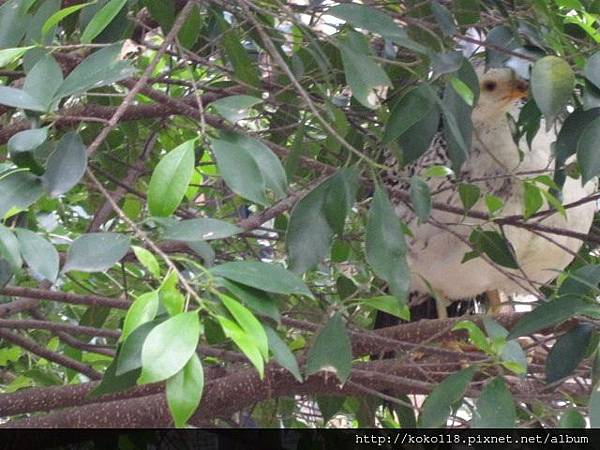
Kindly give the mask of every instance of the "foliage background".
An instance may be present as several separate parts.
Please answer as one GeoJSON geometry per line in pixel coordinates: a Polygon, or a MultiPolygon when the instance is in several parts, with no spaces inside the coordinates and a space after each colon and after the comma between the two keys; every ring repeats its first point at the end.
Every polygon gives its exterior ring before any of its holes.
{"type": "MultiPolygon", "coordinates": [[[[598,232],[575,236],[586,243],[573,264],[551,286],[533,288],[534,312],[412,322],[382,330],[370,330],[377,309],[409,320],[406,293],[410,272],[405,260],[404,230],[392,212],[387,194],[377,186],[387,153],[405,162],[425,150],[440,121],[453,146],[451,167],[431,167],[413,177],[410,192],[395,201],[409,202],[424,221],[435,208],[493,223],[573,236],[571,230],[549,230],[532,219],[544,214],[563,211],[558,192],[565,176],[593,179],[599,172],[600,57],[597,1],[384,1],[340,2],[100,0],[96,2],[13,0],[0,2],[0,155],[0,285],[0,420],[7,426],[149,427],[154,426],[340,426],[569,426],[600,425],[600,398],[595,390],[598,364],[597,295],[600,270],[597,261],[598,232]],[[526,203],[521,216],[502,217],[500,203],[475,184],[460,184],[464,209],[455,210],[435,200],[422,181],[429,177],[454,176],[466,156],[471,138],[470,109],[478,96],[471,60],[532,74],[533,96],[515,122],[515,134],[535,135],[541,117],[557,118],[556,171],[548,177],[522,173],[526,203]],[[394,349],[396,358],[371,361],[369,355],[394,349]],[[469,211],[478,200],[487,204],[487,213],[469,211]]],[[[494,232],[473,248],[500,265],[512,264],[510,250],[500,233],[494,232]]]]}

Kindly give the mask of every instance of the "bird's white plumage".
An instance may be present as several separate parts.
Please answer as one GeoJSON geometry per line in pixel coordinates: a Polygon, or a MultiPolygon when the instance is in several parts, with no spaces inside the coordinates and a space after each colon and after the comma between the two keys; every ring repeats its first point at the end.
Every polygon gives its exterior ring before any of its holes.
{"type": "MultiPolygon", "coordinates": [[[[519,227],[504,226],[503,231],[514,250],[520,270],[502,268],[481,257],[462,263],[464,255],[473,249],[467,244],[469,236],[475,227],[480,225],[498,230],[496,225],[483,223],[479,220],[434,209],[428,223],[418,223],[408,204],[399,202],[396,206],[396,212],[409,226],[413,234],[409,241],[409,263],[411,270],[411,290],[423,293],[430,292],[431,288],[448,299],[464,299],[492,290],[499,290],[508,294],[533,292],[541,285],[555,278],[558,272],[568,265],[581,245],[581,240],[554,234],[541,235],[519,227]]],[[[513,140],[506,113],[517,116],[521,103],[513,98],[506,99],[506,88],[514,77],[508,69],[495,69],[484,74],[479,72],[481,85],[491,80],[498,84],[497,92],[487,92],[482,88],[480,99],[473,112],[473,139],[471,151],[458,176],[459,180],[479,184],[483,193],[490,192],[505,201],[500,217],[523,214],[523,180],[541,174],[529,175],[523,173],[542,170],[552,176],[552,143],[556,138],[554,130],[546,131],[543,123],[533,141],[530,150],[524,140],[518,146],[524,153],[521,161],[518,149],[513,140]]],[[[430,165],[448,163],[442,136],[438,134],[427,152],[407,168],[393,170],[384,179],[390,190],[406,189],[406,183],[398,182],[430,165]]],[[[587,233],[592,223],[595,207],[592,201],[568,210],[566,219],[556,212],[538,220],[529,219],[544,226],[564,228],[587,233]]],[[[433,177],[428,183],[434,201],[458,207],[463,207],[456,189],[457,183],[433,177]]],[[[567,204],[587,196],[596,188],[591,182],[582,187],[580,179],[567,178],[563,188],[563,203],[567,204]]],[[[471,210],[488,213],[482,197],[471,210]]]]}

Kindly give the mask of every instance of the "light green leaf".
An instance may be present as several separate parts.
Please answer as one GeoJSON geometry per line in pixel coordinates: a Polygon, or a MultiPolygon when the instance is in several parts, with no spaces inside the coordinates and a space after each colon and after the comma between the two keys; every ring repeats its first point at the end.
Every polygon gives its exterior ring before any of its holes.
{"type": "Polygon", "coordinates": [[[131,246],[132,250],[133,250],[136,257],[140,262],[156,279],[160,279],[160,266],[158,261],[155,256],[151,252],[146,249],[142,247],[136,246],[131,246]]]}
{"type": "Polygon", "coordinates": [[[54,246],[49,242],[38,234],[26,229],[18,228],[15,231],[23,258],[35,276],[52,282],[56,281],[59,269],[59,256],[54,246]]]}
{"type": "Polygon", "coordinates": [[[190,312],[184,312],[170,318],[153,329],[147,336],[142,349],[142,373],[137,383],[144,384],[164,380],[174,375],[181,370],[195,353],[200,333],[200,324],[197,310],[190,312]]]}
{"type": "Polygon", "coordinates": [[[69,132],[63,136],[57,145],[55,150],[48,159],[46,170],[42,178],[49,195],[55,197],[67,192],[73,187],[78,184],[85,172],[87,165],[87,156],[85,147],[79,134],[75,132],[69,132]]]}
{"type": "Polygon", "coordinates": [[[359,301],[365,307],[372,308],[387,313],[405,320],[410,320],[410,310],[406,304],[406,303],[393,296],[378,296],[359,301]]]}
{"type": "Polygon", "coordinates": [[[222,264],[211,268],[210,272],[214,275],[229,279],[236,282],[269,292],[277,293],[287,295],[294,294],[307,296],[312,298],[312,294],[308,288],[300,278],[280,265],[275,263],[271,264],[255,261],[236,261],[222,264]]]}
{"type": "Polygon", "coordinates": [[[177,208],[182,200],[189,185],[194,168],[194,146],[196,139],[191,139],[178,146],[165,155],[156,166],[152,174],[148,189],[148,207],[151,214],[155,216],[164,217],[170,216],[177,208]]]}
{"type": "Polygon", "coordinates": [[[82,34],[80,40],[83,43],[91,43],[95,37],[97,37],[112,21],[127,2],[127,0],[111,0],[97,12],[88,24],[82,34]]]}
{"type": "Polygon", "coordinates": [[[197,241],[214,240],[226,238],[244,231],[235,225],[225,221],[209,218],[199,218],[197,219],[190,219],[179,221],[167,228],[163,237],[165,239],[180,241],[197,241]]]}
{"type": "Polygon", "coordinates": [[[245,333],[252,339],[259,350],[264,360],[268,360],[268,338],[262,325],[248,309],[232,298],[224,294],[220,294],[219,297],[229,312],[245,333]]]}
{"type": "Polygon", "coordinates": [[[219,285],[224,287],[246,306],[262,316],[269,317],[277,322],[280,322],[280,313],[276,302],[270,294],[261,290],[241,284],[239,284],[224,278],[219,278],[216,280],[219,285]]]}
{"type": "Polygon", "coordinates": [[[243,331],[236,323],[222,316],[216,316],[226,336],[232,340],[256,368],[261,379],[264,377],[264,360],[260,350],[250,336],[243,331]]]}
{"type": "Polygon", "coordinates": [[[204,373],[202,365],[198,355],[194,354],[182,369],[166,381],[166,397],[168,406],[175,423],[175,426],[179,428],[183,427],[199,406],[204,387],[204,373]]]}
{"type": "Polygon", "coordinates": [[[496,377],[488,382],[483,389],[477,402],[473,417],[471,426],[474,428],[512,428],[515,426],[516,416],[515,406],[511,394],[502,378],[496,377]]]}
{"type": "Polygon", "coordinates": [[[63,76],[61,68],[51,54],[46,54],[31,68],[26,77],[23,87],[23,91],[29,95],[42,105],[44,105],[45,110],[51,110],[57,108],[52,103],[55,94],[60,87],[63,81],[63,76]]]}
{"type": "Polygon", "coordinates": [[[25,52],[34,47],[35,46],[29,46],[25,47],[8,48],[0,50],[0,68],[8,65],[12,63],[21,57],[25,52]]]}
{"type": "Polygon", "coordinates": [[[137,297],[137,298],[130,307],[124,319],[122,333],[120,339],[124,340],[136,329],[141,325],[151,321],[154,319],[158,310],[159,302],[158,292],[156,290],[144,293],[137,297]]]}
{"type": "Polygon", "coordinates": [[[351,372],[352,356],[352,351],[349,337],[345,327],[340,313],[335,313],[320,331],[308,353],[305,374],[309,376],[321,371],[333,372],[342,384],[346,381],[351,372]]]}
{"type": "Polygon", "coordinates": [[[586,428],[586,419],[577,410],[573,409],[569,409],[561,415],[559,424],[559,428],[579,428],[581,429],[586,428]]]}
{"type": "Polygon", "coordinates": [[[92,1],[90,2],[73,5],[60,10],[51,15],[46,21],[42,27],[41,34],[42,40],[48,32],[53,28],[62,20],[72,14],[92,4],[96,4],[96,1],[92,1]]]}
{"type": "Polygon", "coordinates": [[[38,147],[46,141],[48,133],[48,128],[35,128],[37,129],[32,129],[21,131],[13,135],[9,140],[7,144],[8,149],[12,153],[26,152],[31,151],[38,147]]]}
{"type": "Polygon", "coordinates": [[[102,272],[107,270],[124,257],[129,249],[129,244],[130,240],[128,236],[116,233],[104,232],[106,233],[91,233],[83,234],[73,241],[67,253],[66,261],[62,270],[64,272],[75,270],[85,272],[102,272]]]}
{"type": "Polygon", "coordinates": [[[0,86],[0,104],[12,107],[36,111],[44,112],[46,109],[45,105],[24,91],[19,89],[5,86],[0,86]]]}
{"type": "Polygon", "coordinates": [[[538,60],[534,65],[531,74],[531,89],[534,99],[540,110],[543,114],[549,128],[556,116],[568,102],[572,94],[575,82],[575,76],[572,69],[566,61],[556,56],[547,56],[538,60]]]}

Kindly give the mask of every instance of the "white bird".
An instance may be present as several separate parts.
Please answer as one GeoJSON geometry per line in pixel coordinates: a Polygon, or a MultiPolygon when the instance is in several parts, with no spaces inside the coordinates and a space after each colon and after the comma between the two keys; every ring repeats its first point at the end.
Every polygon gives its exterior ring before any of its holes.
{"type": "MultiPolygon", "coordinates": [[[[471,298],[484,293],[502,292],[508,295],[530,293],[556,277],[572,260],[582,244],[578,239],[555,234],[541,234],[518,227],[507,225],[503,227],[504,235],[512,246],[520,270],[513,270],[491,263],[489,259],[478,257],[462,263],[465,254],[473,250],[468,244],[469,235],[477,226],[498,231],[498,226],[476,219],[434,209],[428,221],[420,224],[409,205],[399,201],[395,206],[396,213],[409,227],[414,236],[408,238],[409,253],[408,260],[411,271],[411,293],[430,294],[450,300],[471,298]]],[[[508,68],[492,69],[486,72],[479,68],[480,96],[472,114],[473,136],[470,153],[456,178],[462,182],[478,184],[483,194],[490,193],[502,199],[505,204],[499,216],[520,215],[524,212],[522,180],[541,175],[540,170],[552,177],[553,159],[551,144],[557,139],[554,129],[547,131],[543,122],[529,149],[524,137],[517,148],[506,115],[517,117],[527,91],[527,83],[516,78],[513,72],[508,68]],[[519,155],[519,147],[523,153],[522,160],[519,155]]],[[[422,174],[423,169],[432,165],[450,165],[446,143],[442,134],[438,132],[427,151],[416,161],[402,168],[392,167],[383,177],[393,199],[393,190],[408,190],[407,179],[414,174],[422,174]]],[[[594,202],[587,202],[577,207],[566,209],[566,218],[555,212],[534,221],[540,225],[564,228],[584,233],[588,232],[592,224],[595,208],[594,202]]],[[[458,183],[442,178],[431,178],[426,181],[435,201],[462,208],[457,190],[458,183]]],[[[581,180],[568,177],[562,189],[564,205],[588,196],[596,187],[591,181],[582,187],[581,180]]],[[[484,201],[481,197],[471,211],[488,212],[484,201]]]]}

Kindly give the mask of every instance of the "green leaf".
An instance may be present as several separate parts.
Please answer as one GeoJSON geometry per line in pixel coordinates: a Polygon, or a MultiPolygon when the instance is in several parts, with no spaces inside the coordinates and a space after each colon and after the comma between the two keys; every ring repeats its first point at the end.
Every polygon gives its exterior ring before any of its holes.
{"type": "Polygon", "coordinates": [[[190,219],[179,221],[170,226],[168,226],[163,237],[165,239],[180,241],[198,241],[224,239],[230,237],[243,231],[244,230],[233,224],[220,220],[209,218],[200,218],[196,219],[190,219]]]}
{"type": "Polygon", "coordinates": [[[159,302],[158,292],[155,290],[153,291],[144,293],[137,297],[137,298],[129,308],[124,320],[121,336],[120,340],[125,340],[130,334],[140,326],[154,319],[158,310],[159,302]]]}
{"type": "Polygon", "coordinates": [[[457,33],[456,25],[455,24],[452,15],[449,10],[438,2],[433,0],[430,5],[435,18],[442,31],[444,35],[448,36],[452,36],[457,33]]]}
{"type": "Polygon", "coordinates": [[[116,44],[103,48],[93,53],[84,59],[67,77],[56,94],[56,98],[60,98],[81,93],[91,89],[109,85],[132,75],[136,70],[126,61],[120,60],[121,44],[116,44]]]}
{"type": "Polygon", "coordinates": [[[15,231],[23,258],[36,278],[45,279],[52,282],[56,281],[59,269],[59,256],[54,246],[49,242],[38,234],[26,229],[18,228],[15,231]]]}
{"type": "Polygon", "coordinates": [[[371,308],[387,313],[405,320],[410,320],[410,311],[405,302],[400,301],[397,297],[391,296],[378,296],[359,301],[364,307],[371,308]]]}
{"type": "Polygon", "coordinates": [[[571,97],[575,82],[575,76],[571,68],[567,62],[560,58],[555,56],[547,56],[537,60],[532,69],[531,76],[531,90],[535,101],[547,122],[547,127],[551,127],[551,123],[562,109],[567,103],[571,97]]]}
{"type": "Polygon", "coordinates": [[[543,303],[520,319],[511,330],[508,339],[514,339],[521,336],[528,335],[561,322],[574,316],[590,308],[590,304],[579,298],[571,296],[563,296],[554,300],[543,303]]]}
{"type": "Polygon", "coordinates": [[[298,382],[302,383],[303,379],[296,358],[287,345],[280,337],[277,332],[272,329],[271,327],[265,326],[264,329],[268,338],[268,344],[275,360],[280,365],[291,373],[298,382]]]}
{"type": "Polygon", "coordinates": [[[556,341],[548,355],[545,368],[546,380],[547,383],[552,383],[561,379],[569,375],[575,370],[586,355],[586,351],[592,335],[593,327],[588,324],[581,324],[573,327],[556,341]]]}
{"type": "Polygon", "coordinates": [[[584,129],[577,143],[577,159],[582,175],[582,180],[584,184],[599,174],[600,174],[600,157],[597,148],[598,139],[600,139],[600,117],[597,117],[588,124],[584,129]]]}
{"type": "Polygon", "coordinates": [[[598,88],[600,88],[600,50],[588,58],[583,72],[585,77],[591,82],[598,88]]]}
{"type": "Polygon", "coordinates": [[[62,20],[72,14],[92,4],[96,3],[96,1],[92,1],[90,2],[73,5],[60,10],[51,15],[42,26],[41,35],[43,39],[48,32],[53,28],[62,20]]]}
{"type": "Polygon", "coordinates": [[[183,368],[176,374],[167,380],[166,385],[166,397],[168,406],[175,423],[175,426],[179,428],[183,427],[199,406],[204,387],[204,371],[200,359],[195,353],[183,368]]]}
{"type": "Polygon", "coordinates": [[[26,171],[20,171],[12,173],[0,178],[0,217],[3,217],[11,208],[15,207],[20,209],[24,209],[28,207],[43,195],[42,180],[26,171]]]}
{"type": "MultiPolygon", "coordinates": [[[[594,108],[589,110],[577,109],[570,114],[564,122],[557,137],[555,146],[556,156],[556,167],[559,168],[563,167],[568,158],[577,152],[578,148],[578,143],[583,132],[592,121],[600,116],[600,108],[594,108]]],[[[582,145],[582,153],[593,152],[586,144],[585,149],[582,145]]],[[[589,154],[585,157],[593,160],[594,155],[589,154]]]]}
{"type": "Polygon", "coordinates": [[[355,4],[344,4],[335,6],[327,10],[327,14],[331,15],[350,22],[353,26],[367,30],[371,32],[376,33],[402,47],[421,53],[428,53],[428,49],[410,38],[406,30],[399,27],[390,16],[379,9],[371,8],[363,5],[355,4]]]}
{"type": "Polygon", "coordinates": [[[155,256],[151,252],[146,249],[142,247],[132,245],[131,247],[136,257],[140,262],[156,279],[160,279],[160,266],[158,261],[155,256]]]}
{"type": "Polygon", "coordinates": [[[42,103],[23,90],[5,86],[0,86],[0,104],[12,107],[43,112],[47,109],[42,103]]]}
{"type": "Polygon", "coordinates": [[[438,131],[440,120],[440,110],[437,104],[429,110],[422,119],[409,128],[407,131],[398,138],[398,143],[401,149],[401,164],[405,165],[416,160],[429,149],[433,138],[438,131]]]}
{"type": "Polygon", "coordinates": [[[342,60],[347,83],[352,91],[353,96],[364,106],[371,109],[379,108],[381,99],[378,96],[377,92],[382,88],[392,84],[386,73],[372,58],[370,54],[368,43],[365,36],[355,32],[349,32],[344,40],[339,40],[338,44],[341,51],[342,60]]]}
{"type": "Polygon", "coordinates": [[[316,399],[318,407],[323,419],[323,424],[327,424],[332,417],[342,409],[346,399],[342,396],[326,395],[318,395],[316,399]]]}
{"type": "Polygon", "coordinates": [[[532,183],[526,181],[523,183],[524,217],[526,220],[532,215],[536,213],[543,205],[543,197],[541,193],[539,188],[532,183]]]}
{"type": "Polygon", "coordinates": [[[247,110],[259,103],[262,103],[262,99],[253,96],[243,95],[235,95],[218,99],[210,104],[210,107],[215,109],[217,113],[229,121],[234,123],[246,117],[247,115],[247,110]]]}
{"type": "Polygon", "coordinates": [[[28,152],[34,150],[46,141],[48,133],[48,128],[35,128],[37,129],[32,129],[21,131],[13,135],[8,141],[7,146],[11,153],[28,152]]]}
{"type": "Polygon", "coordinates": [[[458,186],[458,190],[459,196],[465,210],[469,210],[476,204],[480,197],[481,192],[478,186],[473,184],[461,183],[458,186]]]}
{"type": "Polygon", "coordinates": [[[287,295],[294,294],[307,296],[312,298],[312,294],[308,288],[300,278],[280,265],[275,263],[271,264],[257,261],[236,261],[222,264],[211,268],[210,271],[213,275],[218,276],[265,291],[287,295]]]}
{"type": "Polygon", "coordinates": [[[195,353],[200,333],[200,324],[197,310],[190,312],[184,312],[170,318],[153,329],[146,338],[142,350],[142,373],[137,383],[144,384],[164,380],[174,375],[181,370],[195,353]]]}
{"type": "Polygon", "coordinates": [[[479,349],[487,353],[491,353],[491,346],[487,338],[481,329],[474,323],[470,321],[466,320],[461,320],[452,327],[452,331],[462,330],[466,330],[469,336],[469,340],[479,349]]]}
{"type": "Polygon", "coordinates": [[[410,192],[411,203],[417,216],[421,222],[425,222],[429,218],[431,211],[431,195],[427,183],[417,176],[411,177],[410,192]]]}
{"type": "Polygon", "coordinates": [[[349,337],[344,325],[341,314],[336,312],[328,321],[320,331],[308,353],[305,371],[306,377],[321,371],[333,372],[343,385],[351,373],[352,351],[349,337]]]}
{"type": "Polygon", "coordinates": [[[461,400],[468,386],[476,371],[475,367],[468,367],[445,378],[429,395],[424,402],[422,411],[419,417],[419,426],[423,428],[435,428],[444,427],[450,414],[452,405],[461,400]]]}
{"type": "Polygon", "coordinates": [[[0,224],[0,257],[4,258],[9,264],[13,270],[19,269],[22,265],[22,261],[19,242],[13,232],[5,226],[0,224]]]}
{"type": "Polygon", "coordinates": [[[35,47],[33,46],[28,46],[26,47],[7,48],[0,50],[0,68],[8,65],[14,62],[22,56],[26,52],[30,49],[35,47]]]}
{"type": "Polygon", "coordinates": [[[250,311],[238,302],[225,294],[220,294],[219,297],[229,312],[242,329],[254,342],[261,354],[264,360],[268,360],[268,341],[267,336],[263,327],[250,311]]]}
{"type": "Polygon", "coordinates": [[[127,2],[127,0],[111,0],[97,12],[87,25],[81,36],[80,41],[85,44],[91,43],[112,21],[127,2]]]}
{"type": "Polygon", "coordinates": [[[123,391],[136,385],[136,381],[139,375],[139,370],[131,371],[119,376],[116,375],[117,362],[117,358],[114,358],[111,364],[109,365],[104,374],[101,383],[95,389],[88,394],[90,398],[94,398],[103,395],[123,391]]]}
{"type": "Polygon", "coordinates": [[[586,421],[584,417],[577,410],[573,409],[569,409],[564,412],[561,416],[559,424],[559,428],[579,428],[581,429],[586,428],[586,421]]]}
{"type": "Polygon", "coordinates": [[[483,389],[476,405],[471,425],[474,428],[512,428],[515,426],[516,416],[515,406],[511,394],[504,381],[501,377],[496,377],[488,382],[483,389]]]}
{"type": "Polygon", "coordinates": [[[42,178],[46,188],[51,197],[55,197],[65,193],[78,184],[85,172],[87,165],[87,158],[86,149],[79,134],[75,132],[69,132],[62,137],[53,153],[49,156],[45,172],[42,178]]]}
{"type": "Polygon", "coordinates": [[[406,259],[406,253],[407,249],[400,222],[395,213],[384,191],[378,186],[373,197],[371,207],[368,214],[368,221],[366,229],[366,249],[367,261],[377,275],[388,283],[392,294],[401,300],[406,298],[409,286],[410,273],[406,259]]]}
{"type": "Polygon", "coordinates": [[[469,240],[478,252],[483,253],[489,257],[492,261],[501,266],[513,269],[518,269],[519,267],[509,243],[504,236],[495,231],[488,230],[486,231],[475,229],[470,235],[469,240]]]}
{"type": "Polygon", "coordinates": [[[450,80],[450,84],[468,106],[472,107],[474,106],[475,96],[467,84],[466,85],[463,81],[456,77],[452,77],[450,80]]]}
{"type": "Polygon", "coordinates": [[[139,370],[142,366],[142,352],[143,346],[150,332],[160,324],[161,322],[157,320],[156,321],[146,322],[141,324],[131,331],[123,341],[122,345],[120,346],[117,358],[117,365],[115,373],[118,376],[135,370],[139,370]]]}
{"type": "Polygon", "coordinates": [[[66,272],[75,270],[83,272],[102,272],[107,270],[124,257],[129,249],[130,240],[128,236],[118,233],[105,232],[101,233],[91,233],[83,234],[73,241],[67,253],[66,261],[61,271],[66,272]]]}
{"type": "Polygon", "coordinates": [[[599,294],[598,285],[600,282],[600,265],[596,264],[588,264],[577,269],[569,273],[567,278],[561,283],[558,293],[559,296],[564,296],[569,295],[581,298],[587,297],[594,298],[599,294]]]}
{"type": "Polygon", "coordinates": [[[29,95],[42,105],[44,105],[45,110],[52,110],[56,108],[56,105],[52,105],[55,94],[63,82],[63,76],[61,68],[56,61],[50,54],[46,54],[31,68],[26,77],[23,87],[23,91],[29,95]]]}
{"type": "Polygon", "coordinates": [[[589,419],[591,428],[600,428],[600,392],[595,388],[590,397],[589,406],[589,419]]]}
{"type": "Polygon", "coordinates": [[[439,165],[434,165],[426,168],[422,176],[432,178],[438,177],[454,177],[455,175],[453,170],[445,166],[439,165]]]}
{"type": "Polygon", "coordinates": [[[255,139],[234,133],[225,132],[217,139],[212,139],[211,146],[220,172],[225,182],[233,192],[260,205],[266,206],[269,202],[266,195],[267,190],[273,192],[276,198],[282,198],[287,193],[287,178],[281,162],[266,145],[255,139]]]}
{"type": "Polygon", "coordinates": [[[0,48],[6,48],[15,47],[19,44],[27,29],[30,17],[26,13],[26,8],[27,2],[20,0],[10,0],[2,3],[4,3],[0,8],[0,48]]]}
{"type": "Polygon", "coordinates": [[[246,306],[261,315],[269,317],[277,322],[280,322],[280,313],[276,301],[267,293],[261,290],[240,284],[234,282],[224,278],[218,278],[217,283],[225,288],[244,304],[246,306]]]}
{"type": "Polygon", "coordinates": [[[178,146],[165,155],[156,166],[152,174],[148,188],[148,207],[151,214],[155,216],[164,217],[170,216],[177,208],[183,199],[191,179],[195,164],[194,146],[196,139],[191,139],[178,146]]]}
{"type": "Polygon", "coordinates": [[[159,298],[161,303],[169,314],[169,315],[174,316],[183,312],[185,304],[185,298],[176,286],[179,280],[178,273],[174,271],[170,271],[163,281],[159,289],[159,298]]]}
{"type": "Polygon", "coordinates": [[[421,84],[407,92],[394,106],[391,111],[385,126],[385,130],[382,142],[386,144],[398,138],[420,121],[436,107],[435,94],[428,84],[421,84]]]}
{"type": "Polygon", "coordinates": [[[256,368],[261,379],[264,377],[264,360],[259,349],[250,336],[243,331],[236,323],[222,316],[216,316],[226,336],[232,340],[256,368]]]}
{"type": "Polygon", "coordinates": [[[346,218],[355,200],[357,185],[357,173],[353,170],[344,169],[324,181],[296,203],[291,213],[286,236],[286,243],[290,264],[290,269],[296,273],[303,273],[316,265],[329,255],[332,239],[335,233],[342,234],[346,218]]]}

